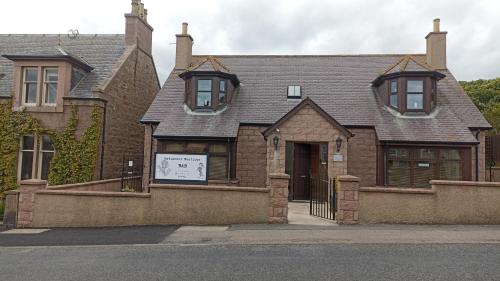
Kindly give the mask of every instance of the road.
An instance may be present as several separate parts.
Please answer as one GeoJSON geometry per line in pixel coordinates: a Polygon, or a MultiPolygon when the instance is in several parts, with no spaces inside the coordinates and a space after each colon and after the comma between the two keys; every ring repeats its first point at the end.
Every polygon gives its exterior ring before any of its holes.
{"type": "Polygon", "coordinates": [[[1,280],[19,281],[32,280],[44,281],[73,280],[119,280],[123,281],[134,280],[455,280],[500,280],[500,244],[351,244],[295,245],[175,245],[157,244],[153,245],[74,246],[44,247],[20,247],[0,248],[0,264],[1,280]]]}

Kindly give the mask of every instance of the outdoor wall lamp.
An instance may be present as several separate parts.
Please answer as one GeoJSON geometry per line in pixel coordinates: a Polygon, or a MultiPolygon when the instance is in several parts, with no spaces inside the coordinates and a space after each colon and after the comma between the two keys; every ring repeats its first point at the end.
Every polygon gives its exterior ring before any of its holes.
{"type": "Polygon", "coordinates": [[[273,142],[275,150],[279,149],[278,148],[279,143],[280,139],[279,134],[279,129],[276,129],[276,134],[273,139],[273,142]]]}
{"type": "Polygon", "coordinates": [[[340,152],[340,149],[342,145],[342,139],[339,137],[337,137],[336,142],[336,146],[337,152],[340,152]]]}

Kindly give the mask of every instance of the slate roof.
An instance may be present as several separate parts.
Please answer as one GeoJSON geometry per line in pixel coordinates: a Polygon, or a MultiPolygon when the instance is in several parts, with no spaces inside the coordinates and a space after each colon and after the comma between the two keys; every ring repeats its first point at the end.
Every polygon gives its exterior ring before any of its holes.
{"type": "MultiPolygon", "coordinates": [[[[160,123],[153,135],[160,137],[237,137],[239,124],[273,124],[298,104],[301,100],[287,100],[287,85],[301,85],[302,99],[309,97],[343,126],[350,127],[358,126],[375,128],[379,140],[384,141],[446,142],[476,143],[476,141],[469,128],[489,128],[490,126],[462,89],[449,71],[441,71],[446,77],[438,81],[437,108],[428,116],[402,116],[385,106],[371,86],[373,80],[409,55],[389,55],[287,56],[217,56],[218,60],[236,74],[241,82],[238,93],[225,111],[216,115],[199,115],[191,113],[184,104],[184,82],[176,72],[172,72],[142,120],[142,122],[160,123]]],[[[426,55],[412,55],[406,67],[421,67],[426,55]]],[[[203,60],[206,56],[194,56],[195,61],[203,60]]]]}
{"type": "MultiPolygon", "coordinates": [[[[94,68],[71,92],[68,96],[87,98],[97,97],[91,92],[91,88],[98,86],[108,78],[112,71],[113,67],[126,49],[123,34],[110,35],[102,34],[93,35],[81,34],[75,39],[71,39],[65,34],[46,35],[42,34],[26,34],[16,35],[2,34],[0,37],[0,55],[29,56],[62,57],[70,57],[94,68]]],[[[0,96],[11,96],[13,87],[13,62],[4,57],[0,57],[0,75],[5,74],[4,78],[0,80],[0,96]]]]}

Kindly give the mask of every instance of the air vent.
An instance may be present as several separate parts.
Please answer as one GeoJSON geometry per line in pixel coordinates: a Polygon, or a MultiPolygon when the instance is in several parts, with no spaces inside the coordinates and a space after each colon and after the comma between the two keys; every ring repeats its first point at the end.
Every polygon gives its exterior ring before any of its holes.
{"type": "Polygon", "coordinates": [[[301,87],[299,86],[294,85],[292,86],[288,86],[287,98],[292,99],[300,99],[301,97],[301,87]]]}

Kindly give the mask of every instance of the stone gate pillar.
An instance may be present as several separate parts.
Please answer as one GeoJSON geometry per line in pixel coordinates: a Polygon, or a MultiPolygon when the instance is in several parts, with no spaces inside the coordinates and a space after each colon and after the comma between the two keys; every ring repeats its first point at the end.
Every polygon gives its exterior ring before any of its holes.
{"type": "Polygon", "coordinates": [[[269,223],[288,223],[287,214],[288,216],[288,188],[289,180],[290,176],[288,174],[278,173],[270,173],[269,176],[269,182],[271,190],[270,192],[269,223]]]}
{"type": "Polygon", "coordinates": [[[358,224],[359,220],[359,185],[360,179],[356,177],[348,175],[338,176],[337,207],[336,220],[338,224],[358,224]]]}
{"type": "Polygon", "coordinates": [[[17,223],[17,227],[23,228],[24,227],[32,227],[34,206],[35,202],[35,192],[41,189],[45,189],[47,185],[47,181],[43,180],[35,179],[31,179],[29,180],[25,180],[20,182],[19,195],[18,208],[17,223]]]}

